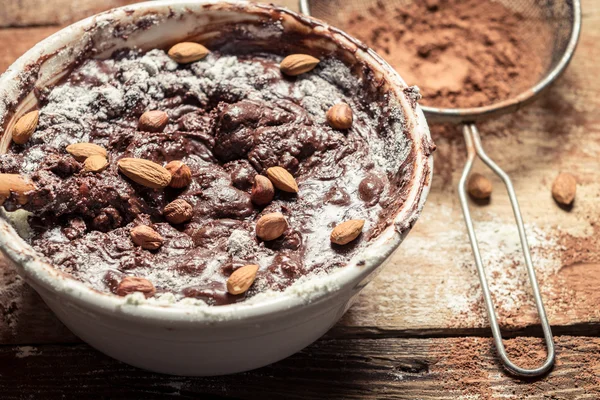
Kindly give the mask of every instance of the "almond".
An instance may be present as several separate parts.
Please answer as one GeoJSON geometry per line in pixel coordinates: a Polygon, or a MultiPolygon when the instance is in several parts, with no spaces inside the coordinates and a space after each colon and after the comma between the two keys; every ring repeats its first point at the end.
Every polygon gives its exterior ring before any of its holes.
{"type": "Polygon", "coordinates": [[[474,173],[470,175],[467,185],[467,191],[473,198],[482,200],[487,199],[491,196],[492,190],[493,189],[492,184],[486,177],[478,173],[474,173]]]}
{"type": "Polygon", "coordinates": [[[208,55],[210,51],[204,46],[200,44],[193,42],[181,42],[171,47],[168,54],[172,59],[178,63],[189,63],[197,61],[204,58],[208,55]]]}
{"type": "Polygon", "coordinates": [[[127,276],[121,280],[117,287],[116,294],[120,296],[125,296],[132,293],[139,292],[143,293],[146,298],[152,297],[156,292],[154,285],[148,280],[144,278],[135,277],[127,276]]]}
{"type": "Polygon", "coordinates": [[[151,161],[137,158],[124,158],[118,161],[118,167],[120,172],[136,183],[154,189],[163,188],[169,185],[171,178],[171,174],[163,167],[151,161]]]}
{"type": "Polygon", "coordinates": [[[22,205],[26,204],[29,199],[28,192],[35,190],[35,186],[26,178],[18,174],[0,174],[0,204],[10,197],[11,193],[15,195],[17,202],[22,205]]]}
{"type": "Polygon", "coordinates": [[[281,61],[280,65],[280,69],[283,74],[290,76],[296,76],[310,71],[316,67],[320,60],[316,58],[309,55],[303,54],[293,54],[286,57],[281,61]]]}
{"type": "Polygon", "coordinates": [[[353,113],[349,105],[345,103],[338,103],[331,107],[326,114],[327,121],[331,127],[335,129],[344,130],[348,129],[352,126],[353,120],[353,113]]]}
{"type": "Polygon", "coordinates": [[[259,265],[246,265],[239,268],[233,272],[230,276],[227,281],[227,289],[229,293],[233,295],[237,295],[245,292],[248,290],[255,280],[259,265]]]}
{"type": "Polygon", "coordinates": [[[15,124],[12,131],[12,138],[15,143],[20,144],[24,144],[30,139],[34,132],[37,127],[39,119],[39,113],[36,109],[23,115],[15,124]]]}
{"type": "Polygon", "coordinates": [[[157,110],[153,110],[144,112],[140,117],[138,123],[138,130],[142,131],[151,132],[162,132],[166,126],[169,120],[169,118],[166,112],[157,110]]]}
{"type": "Polygon", "coordinates": [[[164,168],[168,170],[172,177],[171,179],[170,186],[174,188],[182,188],[187,186],[191,183],[192,177],[190,168],[181,161],[170,161],[164,168]]]}
{"type": "Polygon", "coordinates": [[[107,159],[107,151],[102,147],[98,145],[90,143],[76,143],[70,145],[66,147],[66,151],[73,156],[76,160],[80,162],[84,162],[87,158],[93,155],[100,155],[107,159]]]}
{"type": "Polygon", "coordinates": [[[155,250],[159,248],[163,243],[163,239],[161,235],[149,226],[143,225],[139,225],[132,229],[130,233],[133,242],[144,249],[151,250],[155,250]]]}
{"type": "Polygon", "coordinates": [[[273,200],[274,194],[274,189],[273,185],[269,179],[261,175],[256,175],[252,188],[251,193],[251,201],[255,204],[259,206],[264,206],[268,204],[273,200]]]}
{"type": "Polygon", "coordinates": [[[102,172],[108,165],[108,160],[104,156],[96,154],[89,157],[85,160],[84,165],[84,170],[91,172],[102,172]]]}
{"type": "Polygon", "coordinates": [[[560,173],[555,180],[552,186],[552,196],[559,204],[567,206],[571,204],[575,199],[577,184],[576,178],[572,175],[568,173],[560,173]]]}
{"type": "Polygon", "coordinates": [[[256,225],[256,233],[257,237],[265,241],[270,241],[276,239],[282,235],[288,227],[287,221],[281,213],[277,212],[263,215],[258,221],[256,225]]]}
{"type": "Polygon", "coordinates": [[[360,234],[363,228],[365,221],[363,220],[350,220],[342,223],[336,226],[331,233],[330,238],[331,242],[340,245],[344,245],[352,241],[357,238],[360,234]]]}
{"type": "Polygon", "coordinates": [[[277,166],[275,167],[267,168],[267,175],[269,179],[277,189],[287,192],[293,193],[297,193],[299,189],[295,179],[288,171],[281,167],[277,166]]]}
{"type": "Polygon", "coordinates": [[[193,207],[186,201],[181,199],[177,199],[167,205],[163,210],[163,214],[166,220],[172,224],[180,224],[189,221],[193,216],[193,207]]]}

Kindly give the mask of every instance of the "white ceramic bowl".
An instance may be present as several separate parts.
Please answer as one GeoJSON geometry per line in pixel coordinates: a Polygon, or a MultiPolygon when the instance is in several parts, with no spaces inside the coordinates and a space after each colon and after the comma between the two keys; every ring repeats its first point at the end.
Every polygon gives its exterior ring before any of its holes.
{"type": "Polygon", "coordinates": [[[120,47],[138,46],[144,49],[164,47],[185,39],[218,44],[233,27],[254,43],[265,48],[285,36],[294,35],[296,49],[306,48],[335,55],[346,62],[363,64],[359,70],[377,86],[395,96],[406,117],[407,131],[398,135],[408,136],[410,151],[407,162],[412,163],[412,173],[405,201],[388,227],[345,267],[331,273],[325,278],[313,279],[293,286],[281,294],[254,298],[244,303],[213,307],[182,303],[166,304],[155,301],[139,301],[139,296],[124,298],[95,291],[50,266],[22,239],[5,219],[0,218],[0,248],[21,274],[69,329],[89,344],[108,355],[132,365],[158,372],[182,375],[221,375],[257,368],[287,357],[313,342],[331,328],[349,307],[352,300],[373,277],[375,272],[399,245],[417,219],[429,190],[432,168],[432,144],[423,114],[407,94],[405,83],[392,68],[372,51],[345,34],[321,22],[272,6],[233,2],[175,0],[142,3],[99,14],[68,27],[41,42],[15,62],[0,79],[0,105],[1,147],[5,152],[11,139],[5,134],[20,115],[36,105],[33,89],[50,86],[63,76],[76,61],[93,56],[103,57],[120,47]]]}

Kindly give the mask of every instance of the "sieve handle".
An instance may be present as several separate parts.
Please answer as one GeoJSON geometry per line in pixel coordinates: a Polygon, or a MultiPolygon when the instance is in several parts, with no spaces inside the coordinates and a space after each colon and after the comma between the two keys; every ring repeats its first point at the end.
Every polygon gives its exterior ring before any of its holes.
{"type": "Polygon", "coordinates": [[[463,129],[468,155],[467,161],[460,180],[458,189],[461,205],[479,276],[489,320],[497,351],[505,367],[514,374],[525,377],[532,377],[541,375],[550,370],[554,363],[555,357],[555,351],[552,333],[545,311],[532,261],[520,210],[512,182],[507,174],[487,156],[482,147],[478,130],[474,124],[465,124],[463,129]],[[481,256],[468,205],[466,189],[467,185],[467,179],[477,155],[505,184],[510,200],[518,229],[526,266],[543,332],[547,349],[547,358],[543,365],[534,369],[527,369],[517,366],[509,359],[504,346],[493,302],[485,273],[481,256]]]}
{"type": "Polygon", "coordinates": [[[299,6],[300,12],[306,15],[311,15],[310,13],[310,9],[308,4],[308,0],[299,0],[299,6]]]}

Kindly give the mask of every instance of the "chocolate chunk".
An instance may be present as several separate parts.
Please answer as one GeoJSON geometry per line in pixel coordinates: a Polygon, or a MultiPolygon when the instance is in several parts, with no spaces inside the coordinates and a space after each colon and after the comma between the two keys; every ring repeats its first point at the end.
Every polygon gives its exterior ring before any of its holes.
{"type": "Polygon", "coordinates": [[[0,172],[29,175],[37,188],[25,206],[7,199],[5,206],[9,209],[23,207],[35,214],[29,221],[33,232],[32,245],[62,271],[67,272],[97,290],[114,293],[125,276],[148,279],[159,293],[172,293],[176,298],[191,297],[216,305],[237,302],[269,289],[283,290],[303,276],[343,266],[369,242],[367,237],[344,249],[332,249],[328,236],[332,225],[357,214],[369,219],[375,232],[386,227],[386,212],[393,214],[398,208],[401,188],[412,164],[401,159],[396,134],[404,134],[402,113],[389,113],[391,99],[371,86],[370,81],[354,77],[350,69],[340,62],[324,56],[317,68],[296,81],[282,77],[278,67],[281,57],[267,54],[231,55],[211,49],[211,55],[191,65],[175,65],[161,49],[145,53],[135,50],[120,51],[110,60],[85,60],[66,79],[43,95],[39,125],[32,139],[25,146],[11,146],[8,155],[0,155],[0,172]],[[129,180],[118,172],[117,162],[124,157],[146,159],[163,167],[176,159],[189,167],[191,176],[182,187],[149,188],[129,180]],[[267,201],[256,208],[249,197],[257,173],[271,183],[265,170],[278,166],[290,172],[299,187],[298,193],[287,193],[275,184],[267,201]],[[83,173],[80,163],[64,150],[69,143],[94,143],[106,149],[109,166],[100,174],[83,173]],[[227,293],[226,280],[242,265],[261,265],[259,277],[245,294],[234,296],[227,293]],[[256,221],[266,213],[283,213],[288,224],[284,235],[266,243],[256,237],[256,221]],[[332,102],[349,103],[354,113],[352,129],[342,133],[325,124],[325,115],[332,102]],[[164,239],[160,248],[148,250],[134,244],[130,230],[141,225],[149,226],[164,239]],[[167,113],[169,121],[163,132],[138,131],[138,119],[146,109],[167,113]],[[192,219],[173,225],[167,221],[163,208],[176,201],[190,203],[192,219]],[[386,167],[384,157],[397,173],[392,183],[384,180],[386,167]],[[379,201],[386,205],[385,210],[368,206],[379,201]],[[384,149],[374,158],[371,148],[384,149]],[[360,185],[356,180],[368,174],[360,185]]]}
{"type": "Polygon", "coordinates": [[[233,185],[237,188],[244,191],[249,190],[252,186],[254,182],[254,177],[256,176],[256,172],[247,160],[237,160],[229,163],[224,166],[225,170],[229,172],[231,176],[231,180],[233,185]]]}
{"type": "Polygon", "coordinates": [[[62,229],[63,234],[70,240],[74,240],[83,236],[87,228],[85,222],[80,217],[76,217],[69,220],[68,225],[62,229]]]}
{"type": "Polygon", "coordinates": [[[359,197],[366,203],[370,206],[374,205],[379,202],[380,196],[384,189],[385,185],[383,181],[380,178],[373,174],[369,174],[360,182],[359,187],[359,197]]]}
{"type": "Polygon", "coordinates": [[[100,211],[94,218],[92,222],[92,228],[99,231],[103,232],[107,232],[111,230],[121,226],[123,220],[118,210],[112,207],[107,207],[100,211]]]}

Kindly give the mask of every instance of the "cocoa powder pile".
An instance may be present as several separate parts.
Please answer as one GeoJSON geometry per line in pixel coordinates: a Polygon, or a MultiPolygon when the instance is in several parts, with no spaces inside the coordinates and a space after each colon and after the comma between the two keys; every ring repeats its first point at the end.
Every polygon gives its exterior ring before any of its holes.
{"type": "Polygon", "coordinates": [[[535,24],[536,36],[539,40],[531,40],[532,25],[528,23],[527,18],[496,2],[480,0],[429,0],[413,2],[407,5],[396,2],[387,5],[380,1],[363,13],[352,14],[343,29],[366,43],[387,60],[409,84],[419,86],[423,97],[422,103],[429,106],[459,108],[478,107],[505,100],[526,90],[537,82],[546,70],[549,62],[534,46],[540,46],[540,40],[548,40],[551,36],[543,31],[549,28],[540,23],[535,24]]]}

